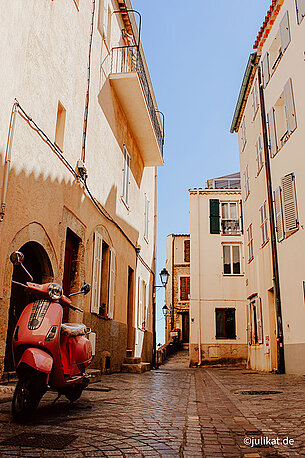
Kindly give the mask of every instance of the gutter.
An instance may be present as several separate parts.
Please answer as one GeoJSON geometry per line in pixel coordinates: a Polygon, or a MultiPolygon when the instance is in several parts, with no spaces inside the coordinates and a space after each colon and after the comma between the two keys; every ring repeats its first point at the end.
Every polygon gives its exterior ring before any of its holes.
{"type": "Polygon", "coordinates": [[[246,68],[241,87],[234,114],[230,130],[231,133],[236,132],[239,126],[241,116],[242,116],[246,100],[246,94],[248,87],[254,64],[255,64],[257,52],[250,54],[246,68]]]}

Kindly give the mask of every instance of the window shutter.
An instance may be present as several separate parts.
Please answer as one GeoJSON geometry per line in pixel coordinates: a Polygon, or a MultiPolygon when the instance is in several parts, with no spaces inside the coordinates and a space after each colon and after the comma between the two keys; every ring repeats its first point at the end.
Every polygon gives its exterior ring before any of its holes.
{"type": "Polygon", "coordinates": [[[190,262],[190,240],[185,240],[184,243],[184,262],[190,262]]]}
{"type": "Polygon", "coordinates": [[[289,133],[293,132],[296,128],[296,119],[294,101],[292,89],[292,82],[291,78],[289,78],[284,87],[285,106],[286,110],[286,114],[288,131],[289,133]]]}
{"type": "Polygon", "coordinates": [[[187,300],[190,300],[190,277],[186,277],[186,294],[187,300]]]}
{"type": "Polygon", "coordinates": [[[270,156],[272,157],[276,154],[277,150],[276,130],[275,123],[274,110],[273,106],[267,115],[268,129],[269,148],[270,156]]]}
{"type": "Polygon", "coordinates": [[[281,183],[282,181],[282,195],[283,201],[284,229],[285,233],[293,230],[298,228],[298,221],[296,200],[295,179],[294,174],[292,173],[282,178],[281,183]]]}
{"type": "Polygon", "coordinates": [[[290,43],[290,34],[289,21],[288,12],[287,10],[280,24],[280,32],[281,44],[281,48],[282,54],[290,43]]]}
{"type": "Polygon", "coordinates": [[[252,343],[252,330],[251,313],[251,304],[247,304],[247,336],[248,344],[251,345],[252,343]]]}
{"type": "Polygon", "coordinates": [[[103,0],[103,29],[104,37],[108,36],[107,35],[108,23],[108,0],[103,0]]]}
{"type": "Polygon", "coordinates": [[[114,311],[115,291],[115,259],[116,255],[115,254],[115,250],[112,248],[110,248],[110,258],[109,279],[108,300],[108,318],[113,319],[114,315],[114,311]]]}
{"type": "Polygon", "coordinates": [[[220,232],[220,219],[219,204],[219,200],[217,199],[210,199],[210,233],[213,234],[219,234],[220,232]]]}
{"type": "Polygon", "coordinates": [[[268,53],[266,53],[262,61],[262,63],[261,67],[262,71],[263,87],[266,87],[270,77],[269,68],[269,57],[268,53]]]}
{"type": "Polygon", "coordinates": [[[143,308],[143,282],[141,277],[138,277],[138,304],[137,323],[137,327],[138,329],[142,327],[143,318],[142,314],[143,308]]]}
{"type": "Polygon", "coordinates": [[[284,238],[284,227],[283,223],[282,204],[281,193],[281,189],[279,186],[274,192],[275,215],[276,224],[277,238],[278,242],[282,241],[284,238]]]}
{"type": "Polygon", "coordinates": [[[298,19],[298,23],[300,23],[305,14],[305,0],[296,0],[297,14],[298,19]]]}
{"type": "Polygon", "coordinates": [[[244,231],[243,215],[243,206],[242,201],[241,199],[239,203],[240,205],[240,214],[241,228],[241,232],[243,235],[244,231]]]}
{"type": "Polygon", "coordinates": [[[102,236],[97,232],[95,232],[94,237],[94,243],[93,266],[92,281],[91,304],[91,313],[99,313],[100,300],[101,282],[102,257],[102,236]]]}
{"type": "Polygon", "coordinates": [[[263,343],[263,337],[262,318],[262,303],[261,298],[258,298],[256,301],[256,311],[257,325],[258,339],[258,343],[263,343]]]}

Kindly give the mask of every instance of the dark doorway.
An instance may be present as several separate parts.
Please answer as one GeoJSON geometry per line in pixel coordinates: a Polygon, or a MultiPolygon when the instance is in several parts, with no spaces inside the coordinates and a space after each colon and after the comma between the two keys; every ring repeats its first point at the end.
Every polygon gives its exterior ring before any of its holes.
{"type": "Polygon", "coordinates": [[[132,350],[133,352],[134,346],[134,329],[133,325],[134,321],[134,290],[133,292],[134,273],[133,269],[130,267],[128,267],[128,285],[127,308],[127,350],[132,350]]]}
{"type": "MultiPolygon", "coordinates": [[[[77,278],[77,271],[78,255],[79,251],[80,241],[79,237],[75,234],[68,228],[66,236],[65,257],[64,262],[63,285],[63,291],[64,295],[68,297],[71,292],[74,292],[74,286],[76,282],[77,278]]],[[[63,313],[63,322],[68,322],[69,314],[69,309],[65,306],[63,313]]]]}
{"type": "MultiPolygon", "coordinates": [[[[4,368],[5,373],[6,372],[15,370],[12,353],[12,338],[15,327],[20,316],[26,305],[32,301],[33,297],[20,286],[12,284],[10,302],[8,322],[4,368]]],[[[53,281],[53,273],[50,261],[44,248],[38,242],[28,242],[19,249],[24,255],[24,265],[33,277],[33,281],[40,284],[53,281]]],[[[25,284],[26,282],[30,281],[30,279],[21,266],[14,266],[12,280],[25,284]]]]}
{"type": "Polygon", "coordinates": [[[189,312],[187,312],[182,314],[182,342],[188,344],[189,342],[189,312]]]}

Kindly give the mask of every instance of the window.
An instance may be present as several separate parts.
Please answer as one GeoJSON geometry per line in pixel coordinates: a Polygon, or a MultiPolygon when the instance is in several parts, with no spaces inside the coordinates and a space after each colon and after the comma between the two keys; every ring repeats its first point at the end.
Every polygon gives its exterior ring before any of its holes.
{"type": "Polygon", "coordinates": [[[241,124],[241,139],[242,149],[244,149],[246,142],[246,132],[245,117],[244,117],[241,124]]]}
{"type": "Polygon", "coordinates": [[[251,300],[250,305],[249,303],[247,311],[248,319],[247,332],[248,338],[248,345],[259,344],[263,343],[262,315],[262,302],[260,298],[255,297],[255,298],[251,300]]]}
{"type": "Polygon", "coordinates": [[[55,138],[55,142],[58,147],[63,151],[64,139],[65,125],[66,115],[66,111],[60,101],[58,103],[57,118],[56,127],[55,138]]]}
{"type": "Polygon", "coordinates": [[[238,206],[238,202],[222,202],[221,205],[222,218],[221,222],[222,232],[224,234],[240,234],[239,219],[238,206]]]}
{"type": "Polygon", "coordinates": [[[184,243],[184,262],[188,262],[189,264],[190,260],[190,240],[185,240],[184,243]]]}
{"type": "Polygon", "coordinates": [[[285,176],[281,180],[281,186],[274,193],[275,214],[276,222],[277,239],[279,242],[297,230],[299,226],[298,217],[296,194],[295,179],[294,172],[285,176]]]}
{"type": "Polygon", "coordinates": [[[252,93],[252,98],[253,114],[253,118],[254,118],[258,109],[259,103],[258,91],[258,87],[257,82],[254,82],[252,93]]]}
{"type": "Polygon", "coordinates": [[[138,279],[138,302],[137,325],[138,329],[143,330],[143,332],[146,328],[147,314],[147,286],[144,280],[140,277],[138,279]]]}
{"type": "Polygon", "coordinates": [[[94,238],[94,245],[93,268],[92,283],[91,306],[91,312],[99,315],[105,318],[107,317],[112,319],[114,314],[115,279],[115,250],[108,245],[103,239],[100,233],[96,232],[94,238]]]}
{"type": "Polygon", "coordinates": [[[216,318],[216,339],[236,339],[236,329],[235,312],[235,308],[215,308],[216,318]]]}
{"type": "Polygon", "coordinates": [[[262,205],[259,210],[260,214],[260,225],[262,237],[262,245],[263,245],[268,242],[269,238],[268,233],[268,224],[267,211],[267,207],[266,200],[262,205]]]}
{"type": "Polygon", "coordinates": [[[249,175],[248,164],[245,169],[244,176],[244,186],[245,194],[245,198],[246,200],[250,192],[249,175]]]}
{"type": "Polygon", "coordinates": [[[123,161],[123,182],[122,197],[126,205],[128,206],[129,188],[129,180],[130,160],[130,156],[124,144],[123,156],[124,154],[123,161]]]}
{"type": "Polygon", "coordinates": [[[269,53],[267,52],[264,56],[262,60],[261,69],[262,73],[263,87],[265,88],[270,78],[269,59],[269,53]]]}
{"type": "Polygon", "coordinates": [[[144,210],[144,237],[148,242],[149,236],[149,201],[147,196],[145,193],[144,199],[145,197],[144,210]]]}
{"type": "Polygon", "coordinates": [[[110,9],[109,0],[99,0],[99,4],[98,23],[98,29],[101,35],[107,43],[108,45],[109,29],[112,27],[109,23],[109,17],[111,21],[111,11],[110,9]],[[110,15],[109,16],[109,11],[110,11],[110,15]]]}
{"type": "Polygon", "coordinates": [[[223,274],[228,275],[237,275],[241,274],[240,253],[240,245],[230,245],[224,244],[223,247],[223,274]]]}
{"type": "Polygon", "coordinates": [[[220,234],[220,203],[218,199],[211,199],[209,200],[210,212],[210,233],[213,234],[220,234]]]}
{"type": "Polygon", "coordinates": [[[184,301],[185,300],[189,300],[190,298],[190,277],[180,277],[180,300],[184,301]]]}
{"type": "Polygon", "coordinates": [[[305,0],[296,0],[296,4],[297,16],[298,24],[300,24],[305,14],[305,0]]]}
{"type": "Polygon", "coordinates": [[[263,155],[262,138],[260,133],[259,135],[256,142],[256,154],[257,170],[257,174],[259,174],[259,173],[262,168],[264,163],[263,159],[263,155]]]}
{"type": "Polygon", "coordinates": [[[252,224],[250,224],[247,230],[247,234],[248,256],[248,262],[250,262],[252,261],[254,257],[253,252],[253,239],[252,224]]]}

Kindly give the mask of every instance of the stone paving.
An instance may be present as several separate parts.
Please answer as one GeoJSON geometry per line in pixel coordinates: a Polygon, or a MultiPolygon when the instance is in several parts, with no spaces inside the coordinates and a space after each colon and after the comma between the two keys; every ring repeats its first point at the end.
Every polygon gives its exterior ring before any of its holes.
{"type": "Polygon", "coordinates": [[[71,404],[63,398],[52,406],[56,393],[46,393],[34,419],[29,425],[17,425],[12,422],[10,408],[11,389],[7,389],[0,395],[0,457],[112,457],[116,456],[127,457],[246,457],[250,458],[269,457],[305,456],[305,406],[305,378],[296,376],[256,373],[239,368],[188,368],[186,353],[179,353],[158,369],[142,374],[115,374],[103,376],[102,381],[89,386],[79,401],[71,404]],[[22,433],[50,435],[54,445],[59,444],[61,434],[68,435],[72,442],[60,450],[49,449],[46,441],[35,448],[17,444],[17,436],[22,433]],[[3,441],[12,437],[12,445],[1,445],[3,441]]]}

